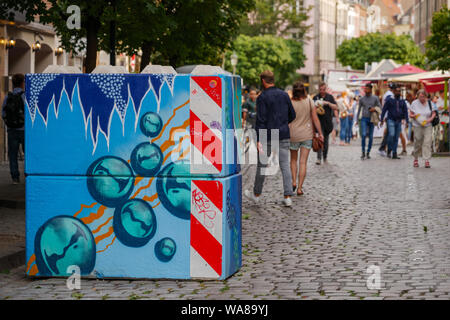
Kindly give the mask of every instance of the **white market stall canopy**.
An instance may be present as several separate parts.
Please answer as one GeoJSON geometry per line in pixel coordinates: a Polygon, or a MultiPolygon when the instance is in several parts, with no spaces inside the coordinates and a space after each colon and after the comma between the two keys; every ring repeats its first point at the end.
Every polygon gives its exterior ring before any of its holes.
{"type": "MultiPolygon", "coordinates": [[[[397,77],[389,78],[388,81],[393,82],[412,83],[416,83],[420,82],[420,79],[429,78],[437,76],[443,76],[442,71],[429,71],[431,72],[426,72],[409,75],[397,77]]],[[[445,71],[444,75],[448,75],[450,73],[445,71]]]]}

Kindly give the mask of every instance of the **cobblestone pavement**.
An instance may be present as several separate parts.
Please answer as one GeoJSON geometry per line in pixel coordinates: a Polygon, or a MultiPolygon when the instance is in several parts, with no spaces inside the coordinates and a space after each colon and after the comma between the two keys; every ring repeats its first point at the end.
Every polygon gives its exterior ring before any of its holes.
{"type": "MultiPolygon", "coordinates": [[[[29,279],[24,276],[25,266],[0,274],[0,299],[450,299],[450,158],[432,158],[431,169],[413,168],[411,155],[398,160],[389,160],[374,154],[370,160],[360,160],[360,144],[354,141],[351,147],[331,146],[328,165],[315,165],[315,154],[310,154],[308,175],[304,188],[305,196],[293,198],[293,208],[280,207],[282,183],[279,175],[267,177],[262,203],[255,205],[243,199],[243,268],[226,281],[130,280],[81,280],[81,290],[70,291],[66,286],[66,280],[61,278],[43,279],[29,279]],[[374,274],[366,273],[371,265],[380,267],[380,289],[368,289],[367,282],[374,274]]],[[[244,171],[244,189],[252,186],[256,166],[247,166],[244,171]]]]}

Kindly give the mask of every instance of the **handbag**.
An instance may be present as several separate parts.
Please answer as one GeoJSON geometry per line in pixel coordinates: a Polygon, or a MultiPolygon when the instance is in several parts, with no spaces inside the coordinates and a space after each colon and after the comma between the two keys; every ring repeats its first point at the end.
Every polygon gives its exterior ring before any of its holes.
{"type": "MultiPolygon", "coordinates": [[[[323,149],[324,144],[323,141],[320,140],[316,133],[313,135],[312,144],[312,148],[314,152],[318,152],[319,150],[323,149]]],[[[312,123],[312,118],[311,121],[312,123]]],[[[314,128],[314,123],[313,126],[314,128]]]]}
{"type": "Polygon", "coordinates": [[[439,112],[437,110],[433,110],[432,108],[430,100],[428,100],[428,104],[431,112],[433,112],[434,111],[436,114],[431,123],[433,127],[438,126],[436,125],[440,124],[439,112]]]}
{"type": "Polygon", "coordinates": [[[318,136],[314,135],[314,136],[312,140],[312,148],[314,152],[318,152],[319,150],[323,149],[324,143],[320,140],[318,136]]]}

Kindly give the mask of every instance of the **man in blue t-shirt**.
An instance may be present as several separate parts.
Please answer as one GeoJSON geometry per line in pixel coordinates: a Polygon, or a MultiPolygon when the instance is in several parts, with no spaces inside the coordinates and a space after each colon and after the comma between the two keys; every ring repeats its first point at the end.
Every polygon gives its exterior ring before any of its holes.
{"type": "Polygon", "coordinates": [[[392,152],[392,159],[400,159],[397,155],[398,140],[402,129],[402,124],[408,123],[408,109],[405,100],[401,98],[401,92],[400,87],[394,85],[393,90],[394,96],[387,98],[382,111],[381,118],[382,123],[384,122],[384,118],[387,111],[387,119],[388,135],[387,139],[388,149],[388,157],[391,157],[392,152]]]}

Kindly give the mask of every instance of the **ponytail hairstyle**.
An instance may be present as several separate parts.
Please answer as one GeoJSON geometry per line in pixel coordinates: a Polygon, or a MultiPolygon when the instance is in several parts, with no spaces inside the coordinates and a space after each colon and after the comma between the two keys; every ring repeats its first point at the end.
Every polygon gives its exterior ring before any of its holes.
{"type": "Polygon", "coordinates": [[[299,81],[293,84],[293,100],[299,100],[307,97],[307,94],[306,89],[303,83],[299,81]]]}

